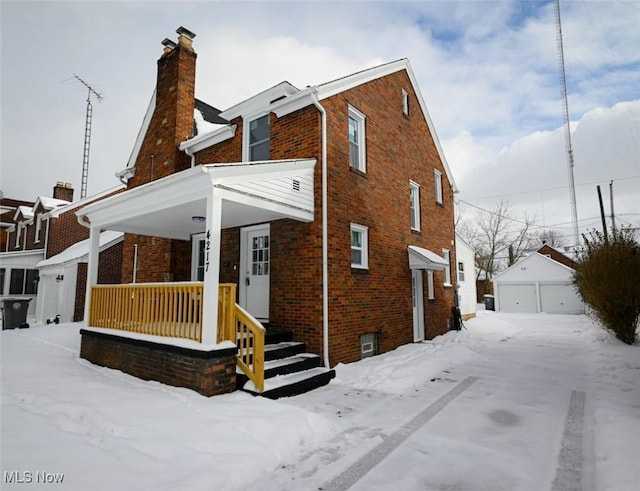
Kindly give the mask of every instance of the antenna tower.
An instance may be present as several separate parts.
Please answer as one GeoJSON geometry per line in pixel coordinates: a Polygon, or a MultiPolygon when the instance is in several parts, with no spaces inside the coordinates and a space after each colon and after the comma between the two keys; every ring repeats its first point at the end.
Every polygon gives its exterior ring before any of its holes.
{"type": "Polygon", "coordinates": [[[80,198],[82,199],[86,197],[87,193],[88,173],[90,146],[92,119],[92,109],[91,98],[92,94],[99,102],[102,102],[102,96],[81,78],[74,73],[74,77],[88,90],[85,125],[83,161],[80,198]]]}
{"type": "Polygon", "coordinates": [[[579,246],[579,241],[576,200],[574,174],[574,161],[571,140],[570,124],[568,104],[567,88],[565,70],[563,42],[560,12],[560,0],[556,0],[555,5],[555,20],[558,60],[560,70],[564,124],[565,146],[568,170],[571,217],[573,232],[574,247],[579,246]]]}

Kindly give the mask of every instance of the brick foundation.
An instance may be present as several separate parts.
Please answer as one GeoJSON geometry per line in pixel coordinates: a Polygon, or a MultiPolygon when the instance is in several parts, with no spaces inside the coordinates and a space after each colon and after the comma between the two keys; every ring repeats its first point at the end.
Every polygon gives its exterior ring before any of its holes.
{"type": "Polygon", "coordinates": [[[189,388],[205,396],[211,396],[236,391],[236,368],[235,357],[238,351],[234,348],[205,351],[129,338],[109,333],[101,333],[81,329],[81,345],[80,356],[94,364],[119,370],[145,380],[154,380],[169,385],[189,388]]]}

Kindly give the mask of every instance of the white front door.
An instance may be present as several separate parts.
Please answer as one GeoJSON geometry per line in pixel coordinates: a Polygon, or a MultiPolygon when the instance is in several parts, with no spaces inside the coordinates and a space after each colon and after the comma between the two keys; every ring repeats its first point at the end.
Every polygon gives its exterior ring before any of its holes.
{"type": "Polygon", "coordinates": [[[270,267],[270,225],[260,225],[241,229],[241,264],[239,281],[240,285],[239,292],[240,305],[257,319],[261,321],[268,321],[269,317],[270,267]]]}
{"type": "Polygon", "coordinates": [[[413,315],[413,321],[414,341],[421,341],[425,339],[424,319],[423,271],[421,270],[412,270],[412,293],[413,315]]]}

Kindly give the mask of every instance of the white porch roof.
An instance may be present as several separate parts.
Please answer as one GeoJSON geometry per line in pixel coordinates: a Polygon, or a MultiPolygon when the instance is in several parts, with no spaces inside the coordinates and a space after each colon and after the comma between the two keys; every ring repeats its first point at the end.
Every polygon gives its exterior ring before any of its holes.
{"type": "Polygon", "coordinates": [[[289,160],[200,165],[149,183],[89,205],[78,211],[78,218],[85,225],[102,229],[175,239],[188,240],[192,234],[203,232],[205,228],[204,218],[207,214],[207,200],[214,192],[222,198],[222,218],[221,229],[286,218],[309,222],[314,220],[313,176],[316,159],[289,160]],[[204,217],[200,222],[192,217],[204,217]]]}
{"type": "Polygon", "coordinates": [[[446,259],[431,251],[417,246],[408,246],[409,263],[410,269],[434,270],[445,270],[449,265],[446,259]]]}

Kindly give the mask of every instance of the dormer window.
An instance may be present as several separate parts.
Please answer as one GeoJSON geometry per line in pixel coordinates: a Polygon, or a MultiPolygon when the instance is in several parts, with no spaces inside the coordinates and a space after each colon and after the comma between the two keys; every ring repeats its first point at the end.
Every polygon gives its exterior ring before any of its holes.
{"type": "Polygon", "coordinates": [[[248,139],[247,143],[248,149],[248,161],[261,161],[270,159],[270,147],[269,143],[270,137],[269,113],[258,118],[251,120],[248,124],[248,139]]]}

